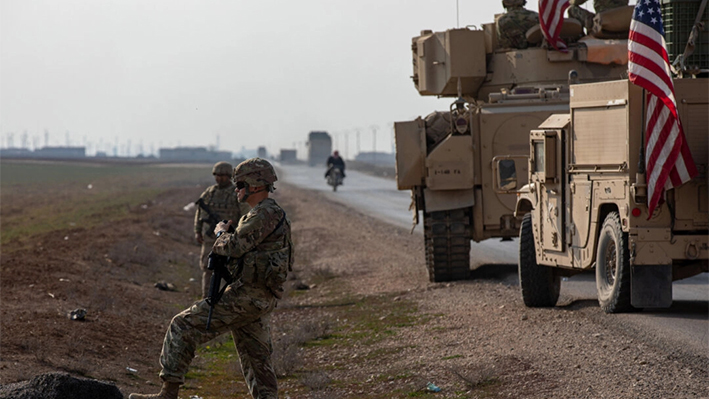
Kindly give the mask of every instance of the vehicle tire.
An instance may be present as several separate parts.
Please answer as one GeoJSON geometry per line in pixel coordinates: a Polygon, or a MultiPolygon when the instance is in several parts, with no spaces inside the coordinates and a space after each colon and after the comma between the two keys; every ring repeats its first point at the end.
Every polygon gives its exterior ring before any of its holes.
{"type": "Polygon", "coordinates": [[[526,213],[523,218],[520,229],[519,248],[519,262],[518,266],[519,278],[522,296],[524,303],[527,307],[551,307],[555,306],[559,297],[561,281],[559,274],[551,267],[540,265],[537,264],[532,223],[532,217],[531,213],[526,213]]]}
{"type": "Polygon", "coordinates": [[[607,313],[617,313],[633,311],[635,309],[631,304],[631,296],[630,267],[628,245],[628,235],[622,231],[620,219],[618,212],[611,212],[606,217],[600,231],[596,256],[596,281],[598,300],[601,308],[607,313]]]}
{"type": "Polygon", "coordinates": [[[429,274],[429,281],[434,282],[442,282],[468,279],[470,272],[470,211],[468,207],[454,210],[425,213],[424,218],[424,232],[426,263],[429,274]]]}

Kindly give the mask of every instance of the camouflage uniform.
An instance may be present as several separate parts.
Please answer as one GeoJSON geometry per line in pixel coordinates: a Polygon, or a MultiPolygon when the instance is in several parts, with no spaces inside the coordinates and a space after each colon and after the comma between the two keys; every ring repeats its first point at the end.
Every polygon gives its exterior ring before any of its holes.
{"type": "Polygon", "coordinates": [[[506,13],[496,18],[496,26],[498,42],[499,47],[523,49],[527,48],[529,44],[526,38],[526,32],[539,23],[539,18],[537,13],[526,9],[522,6],[526,5],[526,0],[503,0],[503,5],[506,9],[506,13]]]}
{"type": "MultiPolygon", "coordinates": [[[[219,220],[232,220],[235,224],[248,210],[248,205],[237,202],[237,196],[234,185],[230,183],[227,187],[221,188],[216,184],[207,188],[200,196],[204,203],[211,211],[219,216],[219,220]]],[[[195,213],[194,224],[194,232],[202,235],[203,241],[201,248],[200,262],[199,264],[202,271],[202,298],[207,297],[212,273],[207,267],[208,256],[215,241],[214,232],[213,232],[216,225],[209,222],[209,216],[205,210],[198,206],[195,213]]]]}
{"type": "Polygon", "coordinates": [[[272,345],[270,337],[270,314],[283,292],[282,285],[293,261],[290,222],[282,208],[272,198],[266,198],[242,217],[234,234],[223,233],[216,240],[213,249],[216,254],[230,256],[232,260],[227,267],[237,280],[228,286],[221,299],[214,308],[209,333],[205,328],[210,307],[204,299],[174,317],[165,336],[160,362],[162,369],[160,376],[164,382],[181,384],[198,346],[228,331],[232,334],[240,359],[245,379],[253,398],[277,398],[277,379],[271,361],[272,345]]]}
{"type": "MultiPolygon", "coordinates": [[[[567,10],[569,17],[576,19],[581,22],[588,32],[591,32],[594,24],[593,21],[595,14],[580,7],[582,5],[587,1],[585,0],[570,0],[571,5],[567,10]]],[[[594,8],[597,14],[598,13],[611,9],[628,5],[628,0],[594,0],[594,8]]]]}

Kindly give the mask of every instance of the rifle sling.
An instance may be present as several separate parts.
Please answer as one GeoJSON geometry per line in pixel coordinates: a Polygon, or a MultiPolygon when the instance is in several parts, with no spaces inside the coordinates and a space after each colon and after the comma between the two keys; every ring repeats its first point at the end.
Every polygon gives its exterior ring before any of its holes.
{"type": "Polygon", "coordinates": [[[199,198],[196,202],[196,204],[206,212],[209,218],[205,221],[209,221],[218,223],[220,220],[217,214],[212,211],[206,204],[202,198],[199,198]]]}

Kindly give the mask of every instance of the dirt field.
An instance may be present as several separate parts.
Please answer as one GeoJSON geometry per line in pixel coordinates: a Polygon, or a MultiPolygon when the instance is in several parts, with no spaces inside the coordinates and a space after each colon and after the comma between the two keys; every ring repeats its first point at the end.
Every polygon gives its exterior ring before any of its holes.
{"type": "MultiPolygon", "coordinates": [[[[709,398],[709,353],[691,353],[645,338],[641,331],[621,330],[591,302],[574,302],[552,309],[528,309],[523,306],[517,288],[509,283],[509,268],[499,268],[478,279],[451,284],[429,284],[423,261],[422,239],[326,200],[315,193],[280,184],[275,196],[291,218],[296,249],[296,269],[289,282],[289,297],[281,302],[273,315],[274,356],[283,398],[407,398],[412,397],[479,398],[709,398]],[[429,382],[442,389],[436,394],[425,389],[429,382]]],[[[122,392],[157,392],[158,358],[166,326],[173,315],[196,300],[199,289],[198,246],[192,242],[192,213],[182,209],[205,189],[191,183],[167,188],[150,200],[128,206],[124,215],[109,222],[36,233],[30,241],[2,241],[0,384],[20,381],[48,371],[66,371],[73,375],[115,382],[122,392]],[[87,310],[86,321],[71,321],[66,314],[79,307],[87,310]],[[160,281],[175,284],[176,291],[162,291],[153,286],[160,281]]],[[[180,397],[184,398],[248,398],[231,339],[221,337],[200,350],[180,397]]],[[[11,203],[3,199],[1,216],[8,221],[8,212],[22,212],[21,202],[15,197],[11,203]]]]}

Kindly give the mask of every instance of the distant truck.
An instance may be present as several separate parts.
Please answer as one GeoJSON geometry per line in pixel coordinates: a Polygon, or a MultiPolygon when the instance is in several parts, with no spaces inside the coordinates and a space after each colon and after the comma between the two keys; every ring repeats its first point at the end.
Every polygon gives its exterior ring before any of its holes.
{"type": "Polygon", "coordinates": [[[332,151],[332,141],[330,136],[327,132],[321,131],[313,131],[309,133],[308,146],[308,163],[310,167],[320,165],[324,168],[328,157],[332,151]]]}
{"type": "MultiPolygon", "coordinates": [[[[709,205],[707,172],[709,147],[709,78],[674,79],[675,96],[686,139],[700,175],[681,186],[667,191],[666,202],[658,206],[652,215],[648,215],[646,178],[641,153],[647,138],[643,136],[645,112],[643,90],[626,80],[571,86],[570,112],[552,115],[530,134],[528,175],[521,182],[529,181],[519,192],[515,215],[522,218],[519,243],[519,277],[524,304],[532,308],[554,306],[559,296],[561,278],[595,268],[597,294],[601,308],[608,313],[624,312],[639,308],[668,308],[672,302],[672,282],[709,271],[709,205]]],[[[496,180],[496,189],[501,190],[509,179],[501,174],[496,180]]],[[[511,160],[499,157],[498,164],[511,160]]]]}

